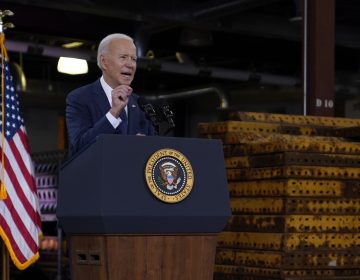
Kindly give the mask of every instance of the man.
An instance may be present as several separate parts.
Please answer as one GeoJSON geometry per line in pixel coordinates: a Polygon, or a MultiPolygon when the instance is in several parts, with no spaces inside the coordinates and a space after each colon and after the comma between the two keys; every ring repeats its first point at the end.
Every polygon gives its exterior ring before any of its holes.
{"type": "Polygon", "coordinates": [[[102,72],[102,77],[93,83],[84,86],[74,90],[67,95],[66,106],[66,120],[70,145],[70,156],[95,141],[96,137],[101,134],[145,135],[155,135],[155,130],[150,121],[146,119],[144,112],[140,109],[137,102],[138,96],[133,93],[133,89],[130,86],[136,71],[136,48],[132,38],[123,34],[111,34],[104,38],[99,44],[97,56],[97,63],[102,72]]]}

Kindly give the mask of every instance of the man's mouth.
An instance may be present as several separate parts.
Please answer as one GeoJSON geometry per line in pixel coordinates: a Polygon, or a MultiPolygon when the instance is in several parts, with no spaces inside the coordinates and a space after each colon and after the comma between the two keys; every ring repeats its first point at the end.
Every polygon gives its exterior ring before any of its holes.
{"type": "Polygon", "coordinates": [[[130,72],[121,72],[121,75],[129,78],[132,77],[132,73],[130,72]]]}

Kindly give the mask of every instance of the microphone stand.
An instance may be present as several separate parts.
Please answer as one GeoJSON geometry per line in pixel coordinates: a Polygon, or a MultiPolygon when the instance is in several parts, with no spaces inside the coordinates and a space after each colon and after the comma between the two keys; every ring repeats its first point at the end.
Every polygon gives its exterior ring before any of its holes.
{"type": "Polygon", "coordinates": [[[150,120],[153,124],[158,135],[159,133],[159,120],[157,116],[157,114],[152,104],[149,103],[142,106],[142,107],[146,115],[150,120]]]}
{"type": "Polygon", "coordinates": [[[163,114],[165,118],[166,119],[168,124],[168,128],[165,133],[166,134],[170,132],[171,130],[175,128],[175,124],[173,118],[174,115],[168,104],[165,104],[162,108],[163,114]]]}
{"type": "Polygon", "coordinates": [[[160,105],[161,104],[156,104],[154,105],[143,98],[139,98],[138,102],[140,107],[144,112],[146,116],[152,123],[155,128],[157,135],[160,135],[160,125],[164,123],[164,122],[168,124],[167,125],[165,132],[162,134],[164,135],[168,134],[171,130],[175,128],[175,123],[173,119],[174,115],[170,107],[167,103],[160,105]]]}

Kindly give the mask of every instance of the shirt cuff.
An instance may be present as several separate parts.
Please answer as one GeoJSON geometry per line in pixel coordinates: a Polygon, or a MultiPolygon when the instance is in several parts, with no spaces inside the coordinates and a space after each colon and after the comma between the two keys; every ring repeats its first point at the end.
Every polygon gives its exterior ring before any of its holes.
{"type": "Polygon", "coordinates": [[[106,117],[111,124],[114,128],[115,130],[118,127],[121,122],[121,119],[119,118],[115,118],[109,111],[106,115],[106,117]]]}

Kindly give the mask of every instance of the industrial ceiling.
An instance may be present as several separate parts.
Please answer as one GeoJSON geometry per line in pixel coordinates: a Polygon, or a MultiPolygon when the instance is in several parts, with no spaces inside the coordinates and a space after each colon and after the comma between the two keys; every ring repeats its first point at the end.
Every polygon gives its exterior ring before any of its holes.
{"type": "MultiPolygon", "coordinates": [[[[135,39],[140,57],[138,74],[134,82],[138,89],[150,92],[171,90],[213,83],[237,83],[246,84],[255,82],[269,84],[295,86],[301,82],[302,64],[302,14],[303,0],[297,0],[168,0],[147,1],[143,0],[123,1],[89,0],[70,0],[56,1],[34,0],[2,0],[0,10],[11,9],[16,15],[4,19],[15,24],[15,28],[6,30],[6,41],[13,60],[21,62],[27,79],[57,81],[73,83],[84,83],[96,79],[100,74],[95,62],[97,44],[105,35],[117,32],[126,33],[135,39]],[[90,60],[90,73],[81,77],[70,77],[56,72],[57,56],[69,54],[90,60]],[[63,44],[81,41],[81,46],[65,50],[63,44]]],[[[351,77],[351,84],[356,86],[359,64],[360,32],[359,28],[360,0],[336,0],[336,70],[340,77],[351,77]]]]}

